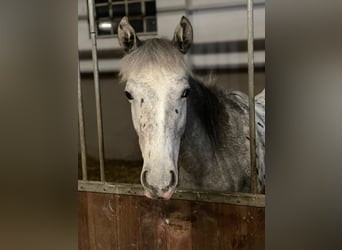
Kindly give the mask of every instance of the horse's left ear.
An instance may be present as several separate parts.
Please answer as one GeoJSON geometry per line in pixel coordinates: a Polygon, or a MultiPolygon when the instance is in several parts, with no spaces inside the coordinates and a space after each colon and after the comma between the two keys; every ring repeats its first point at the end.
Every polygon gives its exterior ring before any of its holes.
{"type": "Polygon", "coordinates": [[[186,17],[182,16],[180,23],[177,26],[172,40],[172,44],[181,52],[184,54],[187,52],[191,45],[193,40],[193,31],[192,26],[190,22],[186,17]]]}
{"type": "Polygon", "coordinates": [[[121,46],[127,54],[128,53],[129,53],[136,49],[139,45],[140,47],[141,42],[137,36],[135,31],[133,27],[129,24],[128,19],[125,15],[121,20],[118,26],[118,39],[121,46]]]}

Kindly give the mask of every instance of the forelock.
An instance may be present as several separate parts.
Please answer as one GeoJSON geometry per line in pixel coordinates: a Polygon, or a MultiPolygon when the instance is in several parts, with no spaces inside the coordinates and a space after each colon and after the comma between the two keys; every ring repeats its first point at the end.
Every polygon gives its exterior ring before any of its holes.
{"type": "Polygon", "coordinates": [[[128,54],[123,57],[122,62],[120,74],[122,81],[126,81],[132,74],[137,75],[143,71],[150,71],[152,70],[159,73],[165,72],[166,73],[178,75],[181,74],[188,74],[189,70],[187,65],[182,54],[172,45],[170,41],[156,38],[145,41],[140,47],[128,54]]]}

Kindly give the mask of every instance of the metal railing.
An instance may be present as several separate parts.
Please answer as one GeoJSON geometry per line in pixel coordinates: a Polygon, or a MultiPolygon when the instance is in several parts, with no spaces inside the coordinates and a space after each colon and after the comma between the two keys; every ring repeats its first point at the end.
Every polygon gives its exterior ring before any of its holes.
{"type": "Polygon", "coordinates": [[[256,164],[256,143],[255,120],[255,105],[254,82],[254,48],[253,44],[254,40],[254,25],[253,4],[253,0],[247,0],[247,27],[248,39],[247,37],[248,43],[248,85],[249,107],[249,121],[250,143],[250,152],[251,174],[251,193],[257,193],[257,187],[256,164]]]}
{"type": "Polygon", "coordinates": [[[98,139],[99,152],[100,170],[101,181],[103,182],[105,181],[104,162],[104,147],[102,117],[101,98],[101,92],[99,80],[98,58],[97,57],[97,49],[96,30],[95,25],[94,4],[93,0],[88,0],[88,11],[90,31],[91,40],[92,48],[93,72],[94,76],[94,80],[96,108],[97,131],[98,139]]]}
{"type": "Polygon", "coordinates": [[[85,137],[84,118],[83,104],[82,95],[81,76],[80,73],[80,66],[78,62],[78,111],[79,125],[80,141],[82,169],[82,178],[85,182],[87,179],[87,169],[86,150],[86,141],[85,137]]]}
{"type": "MultiPolygon", "coordinates": [[[[136,184],[108,183],[105,181],[104,162],[104,148],[102,118],[101,99],[98,65],[96,35],[94,13],[94,5],[93,0],[88,0],[88,4],[90,31],[91,38],[95,93],[96,101],[97,128],[99,151],[100,171],[101,181],[88,181],[87,176],[86,147],[86,142],[84,126],[81,80],[79,68],[78,73],[78,95],[79,125],[82,166],[82,180],[78,180],[78,191],[85,191],[111,193],[133,195],[143,195],[144,193],[142,186],[136,184]]],[[[256,158],[256,144],[255,140],[256,136],[255,127],[255,108],[254,85],[254,60],[253,55],[254,51],[253,46],[254,37],[253,20],[253,0],[247,0],[247,10],[248,52],[248,81],[249,111],[250,148],[251,178],[251,193],[233,193],[213,192],[194,190],[176,190],[173,197],[177,199],[181,199],[201,201],[212,202],[219,202],[240,205],[263,207],[265,206],[265,195],[257,194],[256,158]]]]}

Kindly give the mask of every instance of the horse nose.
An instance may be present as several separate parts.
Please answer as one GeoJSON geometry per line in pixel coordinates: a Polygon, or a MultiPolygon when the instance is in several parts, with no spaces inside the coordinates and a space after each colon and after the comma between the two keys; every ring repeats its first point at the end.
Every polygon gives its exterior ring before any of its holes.
{"type": "Polygon", "coordinates": [[[144,188],[150,188],[150,186],[147,182],[147,177],[148,171],[146,170],[145,169],[141,175],[141,184],[142,184],[144,188]]]}
{"type": "Polygon", "coordinates": [[[141,176],[141,182],[145,190],[145,194],[148,198],[157,199],[157,198],[170,199],[175,190],[176,184],[177,184],[176,175],[174,171],[170,169],[170,181],[168,185],[166,186],[160,186],[156,185],[153,183],[149,184],[147,180],[148,174],[149,174],[147,170],[144,170],[141,176]]]}

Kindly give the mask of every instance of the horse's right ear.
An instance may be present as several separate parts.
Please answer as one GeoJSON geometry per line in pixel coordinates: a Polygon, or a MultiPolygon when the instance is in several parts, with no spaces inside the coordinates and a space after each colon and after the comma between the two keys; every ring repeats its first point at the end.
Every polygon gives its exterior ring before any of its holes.
{"type": "Polygon", "coordinates": [[[141,42],[137,36],[133,27],[129,24],[128,19],[125,15],[121,20],[118,26],[118,39],[121,46],[126,53],[129,53],[136,49],[139,45],[140,47],[141,42]]]}
{"type": "Polygon", "coordinates": [[[184,16],[183,15],[180,22],[177,26],[172,40],[172,43],[178,50],[184,54],[187,52],[191,45],[193,40],[193,31],[192,26],[189,20],[184,16]]]}

